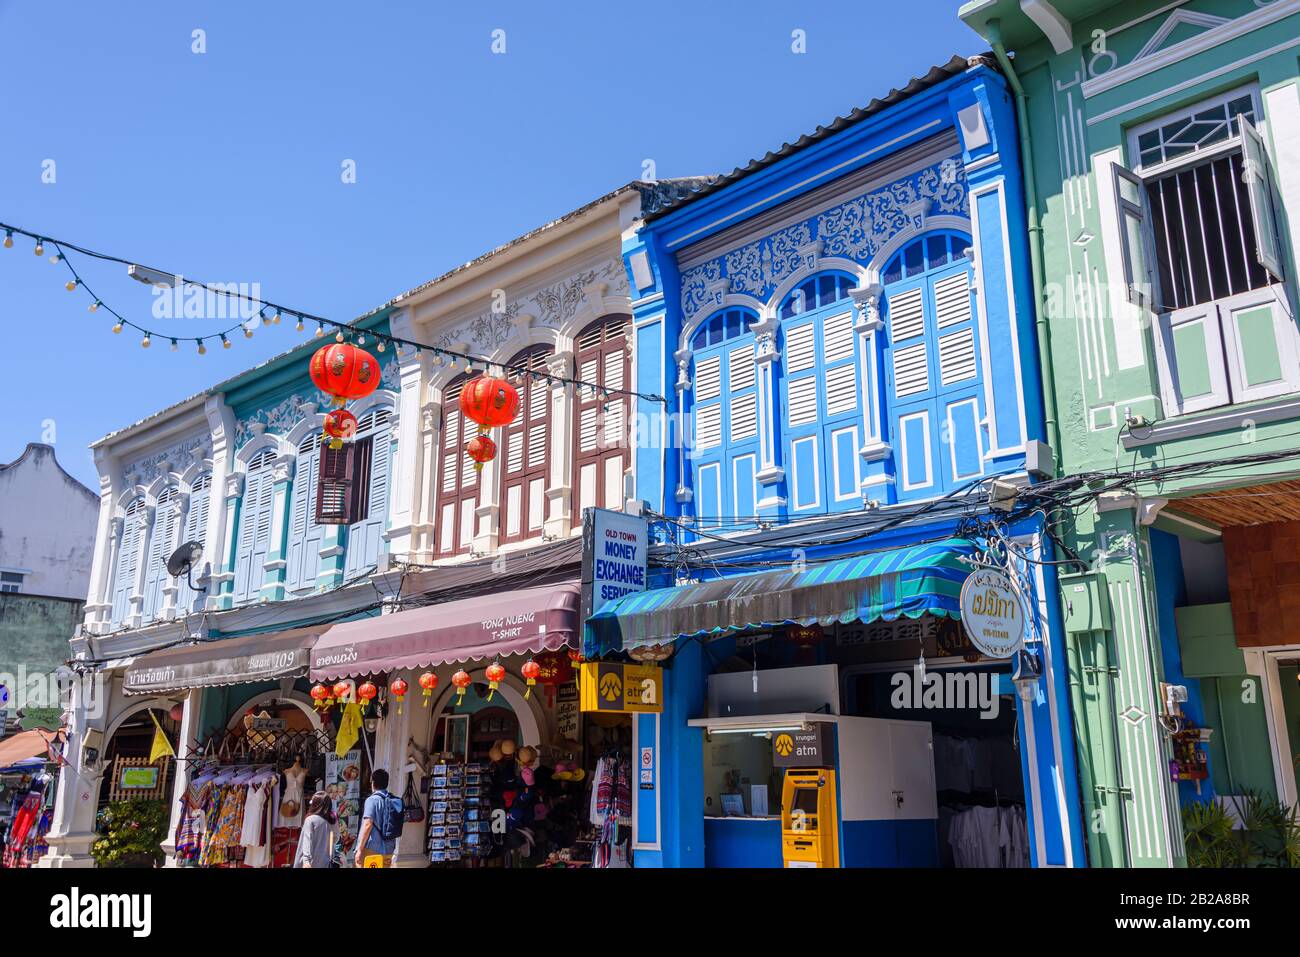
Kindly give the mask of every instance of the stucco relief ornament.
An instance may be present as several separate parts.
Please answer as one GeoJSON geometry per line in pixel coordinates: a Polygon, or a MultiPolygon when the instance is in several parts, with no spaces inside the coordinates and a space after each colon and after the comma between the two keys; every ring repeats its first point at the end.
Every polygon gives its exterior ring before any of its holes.
{"type": "Polygon", "coordinates": [[[518,317],[523,303],[517,300],[508,302],[501,312],[490,310],[470,321],[467,334],[471,341],[488,350],[494,349],[509,338],[518,324],[518,317]]]}
{"type": "Polygon", "coordinates": [[[682,311],[688,318],[712,304],[710,289],[722,279],[722,269],[721,260],[713,260],[684,271],[681,276],[682,286],[682,311]]]}
{"type": "Polygon", "coordinates": [[[585,302],[584,288],[597,280],[597,272],[593,269],[538,291],[534,297],[539,310],[542,323],[549,326],[556,326],[573,317],[585,302]]]}

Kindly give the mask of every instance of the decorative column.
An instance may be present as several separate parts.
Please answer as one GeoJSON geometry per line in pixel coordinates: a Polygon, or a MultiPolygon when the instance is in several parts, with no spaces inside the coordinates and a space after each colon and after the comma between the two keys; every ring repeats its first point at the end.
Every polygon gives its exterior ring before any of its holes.
{"type": "Polygon", "coordinates": [[[780,398],[779,365],[781,354],[777,348],[779,321],[774,312],[765,310],[764,315],[751,327],[756,337],[755,358],[757,378],[759,442],[759,467],[756,477],[759,484],[758,515],[764,518],[784,517],[787,508],[786,475],[783,465],[784,453],[781,440],[783,412],[780,398]]]}
{"type": "MultiPolygon", "coordinates": [[[[547,539],[555,539],[567,535],[577,517],[572,515],[572,430],[573,404],[576,400],[573,390],[577,387],[560,383],[551,387],[550,470],[545,491],[546,509],[542,535],[547,539]]],[[[561,378],[571,378],[574,374],[574,353],[570,350],[558,351],[547,359],[548,373],[561,378]]]]}
{"type": "MultiPolygon", "coordinates": [[[[177,759],[183,759],[196,753],[198,746],[198,732],[203,694],[203,689],[193,689],[186,696],[176,747],[177,759]]],[[[175,867],[175,834],[180,821],[180,799],[188,788],[192,775],[192,761],[176,760],[174,788],[171,797],[171,816],[167,835],[161,845],[165,855],[165,867],[175,867]]]]}
{"type": "Polygon", "coordinates": [[[689,453],[678,460],[683,462],[674,491],[674,498],[684,518],[693,517],[693,494],[690,455],[694,447],[693,410],[693,383],[689,374],[692,353],[690,349],[676,350],[673,356],[677,374],[674,384],[674,391],[677,397],[678,421],[666,423],[664,432],[660,437],[667,448],[682,447],[689,453]],[[690,440],[689,445],[682,440],[688,436],[690,440]]]}
{"type": "MultiPolygon", "coordinates": [[[[426,424],[421,413],[421,399],[423,384],[426,379],[424,358],[412,352],[405,355],[399,353],[400,389],[396,418],[398,423],[394,437],[396,445],[389,480],[389,507],[388,526],[383,535],[388,544],[388,554],[408,558],[420,548],[418,527],[426,510],[432,507],[425,478],[426,444],[422,441],[426,424]]],[[[395,317],[390,319],[391,327],[406,329],[395,317]]]]}
{"type": "MultiPolygon", "coordinates": [[[[233,552],[235,536],[235,516],[230,510],[228,493],[223,507],[212,501],[204,537],[205,546],[201,569],[195,569],[194,582],[201,589],[206,589],[205,606],[210,609],[221,607],[220,592],[233,590],[233,552]],[[224,577],[226,558],[230,555],[231,569],[228,577],[224,577]],[[231,541],[225,541],[228,533],[231,541]]],[[[215,497],[221,489],[228,489],[228,478],[233,475],[234,452],[235,420],[233,411],[218,395],[206,399],[204,408],[209,427],[212,446],[212,474],[210,496],[215,497]]],[[[242,475],[235,496],[242,494],[242,475]]]]}
{"type": "Polygon", "coordinates": [[[238,528],[245,482],[245,472],[233,472],[225,476],[224,487],[223,527],[229,530],[228,538],[220,552],[220,571],[211,575],[207,607],[211,609],[226,609],[233,606],[234,571],[236,558],[238,528]]]}
{"type": "Polygon", "coordinates": [[[271,526],[266,559],[263,566],[264,578],[261,588],[261,598],[270,601],[280,601],[285,597],[285,585],[287,565],[287,537],[288,531],[290,494],[295,471],[296,455],[285,454],[277,457],[272,463],[273,498],[271,526]]]}
{"type": "Polygon", "coordinates": [[[860,488],[864,502],[891,503],[897,501],[897,489],[890,469],[892,449],[887,440],[888,431],[885,418],[884,327],[880,314],[882,287],[879,283],[852,290],[850,294],[857,307],[857,320],[854,326],[861,374],[859,386],[863,428],[863,442],[859,452],[863,465],[860,488]]]}
{"type": "MultiPolygon", "coordinates": [[[[107,740],[101,742],[98,763],[86,761],[85,742],[88,731],[104,732],[108,680],[102,670],[82,673],[73,684],[64,752],[66,763],[58,776],[54,812],[47,837],[48,851],[35,865],[42,868],[86,868],[95,866],[89,849],[98,836],[95,831],[95,818],[107,740]],[[95,683],[100,683],[96,696],[95,683]]],[[[88,647],[78,657],[90,654],[88,647]]]]}
{"type": "Polygon", "coordinates": [[[116,457],[101,449],[96,449],[94,455],[100,483],[100,508],[95,539],[97,546],[93,554],[84,620],[88,630],[93,634],[104,630],[111,614],[111,594],[113,571],[116,561],[116,544],[120,535],[120,523],[115,519],[117,483],[115,477],[119,470],[119,464],[116,457]]]}

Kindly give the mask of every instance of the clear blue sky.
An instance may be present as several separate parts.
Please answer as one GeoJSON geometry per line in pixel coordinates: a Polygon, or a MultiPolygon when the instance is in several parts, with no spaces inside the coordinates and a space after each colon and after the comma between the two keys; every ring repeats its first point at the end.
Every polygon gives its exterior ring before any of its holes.
{"type": "MultiPolygon", "coordinates": [[[[638,176],[647,157],[663,177],[727,171],[949,59],[982,51],[980,40],[956,19],[957,0],[845,0],[812,4],[702,0],[656,3],[226,2],[35,3],[0,0],[0,51],[5,91],[0,100],[0,220],[209,281],[259,283],[266,298],[348,320],[385,300],[638,176]],[[791,53],[794,29],[805,30],[807,53],[791,53]],[[357,183],[341,182],[341,163],[355,160],[357,183]],[[490,51],[494,29],[505,30],[506,54],[490,51]],[[206,32],[206,53],[191,52],[195,29],[206,32]],[[42,183],[44,161],[54,160],[55,183],[42,183]]],[[[88,314],[84,294],[65,291],[67,275],[21,241],[0,253],[0,314],[10,358],[0,379],[0,463],[15,458],[27,442],[53,436],[64,468],[97,489],[88,443],[282,351],[300,338],[285,324],[201,357],[188,346],[172,354],[161,340],[145,351],[130,330],[114,337],[106,313],[88,314]]],[[[95,292],[130,318],[148,318],[152,296],[120,267],[99,265],[85,271],[95,292]]],[[[153,324],[192,335],[213,323],[178,319],[153,324]]]]}

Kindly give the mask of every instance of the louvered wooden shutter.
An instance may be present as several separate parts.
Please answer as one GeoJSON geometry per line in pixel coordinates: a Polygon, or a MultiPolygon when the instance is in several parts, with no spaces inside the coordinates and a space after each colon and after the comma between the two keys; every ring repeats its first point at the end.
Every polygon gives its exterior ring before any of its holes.
{"type": "Polygon", "coordinates": [[[113,624],[120,624],[126,617],[129,611],[129,600],[134,588],[136,575],[139,565],[142,529],[139,517],[144,508],[144,498],[137,498],[129,504],[125,511],[118,553],[114,584],[112,618],[113,624]]]}
{"type": "MultiPolygon", "coordinates": [[[[501,438],[504,448],[498,450],[504,457],[498,468],[501,480],[499,506],[501,542],[519,540],[541,532],[545,507],[545,489],[549,481],[551,384],[547,379],[536,380],[525,374],[523,382],[516,386],[520,393],[521,407],[517,420],[501,429],[501,438]]],[[[539,345],[516,356],[507,365],[512,368],[524,370],[528,373],[545,371],[553,350],[539,345]]]]}
{"type": "Polygon", "coordinates": [[[167,580],[166,563],[173,549],[178,515],[172,506],[176,491],[171,486],[159,494],[149,541],[142,616],[145,621],[155,618],[162,605],[162,588],[167,580]]]}
{"type": "Polygon", "coordinates": [[[630,399],[618,391],[629,388],[631,373],[629,352],[630,316],[610,316],[586,328],[577,338],[576,366],[579,380],[594,384],[597,388],[580,387],[575,390],[573,453],[574,463],[572,517],[575,526],[581,526],[583,510],[588,507],[621,508],[623,495],[623,478],[628,460],[630,399]],[[602,390],[610,390],[608,397],[602,390]]]}
{"type": "Polygon", "coordinates": [[[345,443],[340,449],[331,449],[328,444],[321,445],[319,475],[317,487],[315,521],[323,525],[346,525],[352,523],[351,511],[354,504],[353,493],[356,471],[355,463],[357,444],[345,443]]]}

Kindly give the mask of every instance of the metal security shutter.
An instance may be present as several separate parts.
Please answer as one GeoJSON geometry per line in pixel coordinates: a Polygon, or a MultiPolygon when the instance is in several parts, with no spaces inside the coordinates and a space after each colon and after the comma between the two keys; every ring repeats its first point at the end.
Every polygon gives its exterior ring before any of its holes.
{"type": "MultiPolygon", "coordinates": [[[[522,382],[516,384],[521,400],[520,412],[515,421],[501,429],[501,438],[505,451],[505,460],[500,464],[499,539],[502,543],[520,540],[540,534],[543,522],[544,490],[549,482],[551,385],[547,379],[536,380],[526,373],[522,382]]],[[[521,369],[528,373],[546,371],[548,362],[555,352],[550,346],[534,346],[517,355],[506,364],[511,369],[521,369]]]]}

